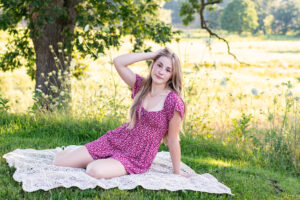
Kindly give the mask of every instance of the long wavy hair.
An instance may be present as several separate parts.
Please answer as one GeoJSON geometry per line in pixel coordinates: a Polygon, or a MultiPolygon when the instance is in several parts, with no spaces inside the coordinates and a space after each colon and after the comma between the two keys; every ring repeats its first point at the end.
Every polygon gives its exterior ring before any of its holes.
{"type": "MultiPolygon", "coordinates": [[[[161,51],[160,51],[158,55],[154,58],[152,63],[150,67],[150,72],[146,79],[143,82],[140,90],[136,95],[134,99],[130,108],[129,117],[129,125],[126,127],[131,130],[134,126],[136,122],[137,117],[135,113],[136,113],[137,107],[139,103],[143,101],[146,96],[151,90],[152,84],[152,80],[151,73],[154,65],[158,59],[162,56],[164,56],[171,59],[172,65],[172,75],[171,77],[166,84],[170,88],[178,94],[181,95],[182,87],[182,73],[181,68],[180,61],[177,55],[170,50],[170,49],[166,47],[161,51]]],[[[163,139],[163,143],[167,146],[167,138],[168,132],[166,132],[163,139]]],[[[184,119],[186,115],[186,104],[187,103],[183,102],[185,111],[184,114],[184,119]]],[[[140,120],[141,107],[140,108],[138,113],[138,117],[140,120]]],[[[182,126],[180,129],[183,134],[185,134],[182,129],[182,126]]],[[[180,140],[180,136],[178,139],[180,140]]]]}

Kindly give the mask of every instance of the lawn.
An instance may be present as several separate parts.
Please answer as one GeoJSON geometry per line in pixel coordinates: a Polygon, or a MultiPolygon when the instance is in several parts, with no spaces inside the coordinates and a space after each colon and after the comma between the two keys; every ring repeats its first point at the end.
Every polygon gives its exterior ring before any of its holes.
{"type": "MultiPolygon", "coordinates": [[[[108,190],[103,189],[99,187],[82,191],[76,187],[68,188],[58,188],[47,191],[39,191],[31,193],[24,192],[20,183],[13,180],[12,175],[16,169],[10,168],[2,157],[5,153],[10,152],[17,148],[22,149],[30,148],[39,149],[47,149],[74,144],[77,145],[82,145],[102,135],[107,131],[116,127],[121,124],[116,120],[112,120],[112,117],[105,119],[101,122],[94,119],[81,119],[74,117],[59,115],[52,116],[46,115],[35,116],[25,115],[5,114],[1,113],[0,124],[0,141],[1,145],[0,150],[1,159],[0,176],[0,189],[1,199],[87,199],[91,198],[96,199],[199,199],[197,198],[209,199],[295,199],[299,198],[300,179],[290,172],[285,170],[279,171],[271,168],[265,169],[258,166],[250,153],[245,150],[238,150],[235,146],[223,144],[215,140],[187,134],[181,137],[182,161],[188,165],[199,174],[205,173],[209,173],[216,177],[219,181],[229,187],[236,196],[211,194],[191,191],[180,191],[172,192],[164,190],[160,191],[152,191],[146,190],[139,186],[132,190],[123,191],[116,188],[108,190]]],[[[162,144],[159,151],[166,151],[169,149],[162,144]]]]}

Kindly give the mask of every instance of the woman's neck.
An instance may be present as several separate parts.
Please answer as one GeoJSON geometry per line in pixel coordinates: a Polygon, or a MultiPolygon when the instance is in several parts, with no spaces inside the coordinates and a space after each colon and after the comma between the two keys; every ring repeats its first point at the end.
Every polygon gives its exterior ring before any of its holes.
{"type": "Polygon", "coordinates": [[[152,83],[152,86],[150,92],[149,90],[150,96],[156,96],[161,94],[165,92],[168,88],[166,85],[160,85],[152,83]]]}

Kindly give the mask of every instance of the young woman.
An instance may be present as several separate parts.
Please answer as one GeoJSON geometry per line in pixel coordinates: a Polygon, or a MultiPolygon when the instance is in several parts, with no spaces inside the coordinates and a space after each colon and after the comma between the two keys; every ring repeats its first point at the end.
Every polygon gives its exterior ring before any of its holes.
{"type": "Polygon", "coordinates": [[[148,171],[157,153],[162,140],[168,145],[172,161],[173,169],[173,173],[188,177],[192,175],[180,173],[181,153],[179,139],[179,133],[185,112],[185,104],[180,95],[182,87],[182,76],[179,58],[168,47],[155,52],[143,53],[134,53],[122,55],[114,58],[114,64],[118,73],[124,81],[132,90],[132,96],[133,102],[130,109],[130,115],[129,122],[115,129],[108,132],[96,140],[86,144],[82,147],[75,150],[66,150],[57,154],[53,161],[54,165],[67,167],[86,168],[86,173],[95,178],[110,178],[130,174],[144,173],[148,171]],[[129,69],[128,65],[147,59],[153,60],[148,77],[144,78],[129,69]]]}

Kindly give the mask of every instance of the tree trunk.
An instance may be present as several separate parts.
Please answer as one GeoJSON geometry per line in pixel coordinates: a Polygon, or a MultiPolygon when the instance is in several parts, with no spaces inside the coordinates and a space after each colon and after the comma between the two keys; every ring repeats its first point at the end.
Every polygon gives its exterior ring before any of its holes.
{"type": "Polygon", "coordinates": [[[38,99],[40,106],[45,109],[50,110],[57,106],[68,107],[64,110],[69,111],[68,105],[69,105],[71,86],[67,78],[70,73],[70,66],[72,49],[71,42],[73,38],[75,23],[75,19],[77,14],[75,8],[76,1],[69,0],[54,0],[54,6],[60,9],[65,9],[68,14],[68,18],[63,20],[59,19],[58,14],[54,13],[49,10],[49,14],[54,18],[54,23],[46,23],[41,26],[35,25],[36,19],[44,13],[33,13],[30,21],[33,25],[31,29],[31,33],[39,33],[32,37],[33,42],[36,55],[36,80],[35,91],[41,95],[38,99]],[[51,51],[50,45],[54,49],[51,51]],[[68,35],[63,33],[67,31],[68,35]]]}

